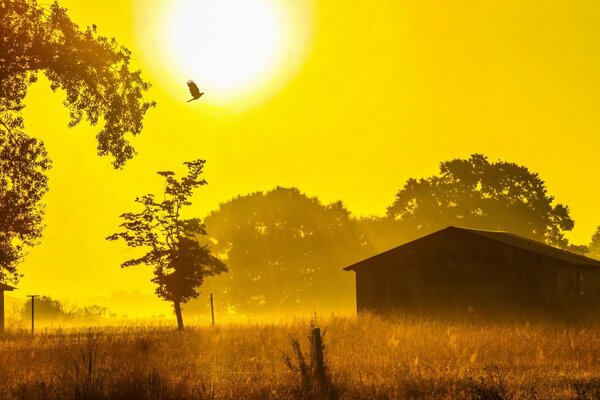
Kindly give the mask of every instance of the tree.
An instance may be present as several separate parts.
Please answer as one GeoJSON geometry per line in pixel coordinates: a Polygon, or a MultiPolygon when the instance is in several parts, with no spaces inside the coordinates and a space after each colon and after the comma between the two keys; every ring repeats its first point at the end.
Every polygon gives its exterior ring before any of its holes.
{"type": "Polygon", "coordinates": [[[590,256],[595,258],[600,259],[600,226],[599,226],[594,233],[592,237],[591,242],[589,246],[589,254],[590,256]]]}
{"type": "Polygon", "coordinates": [[[144,115],[155,103],[143,99],[151,85],[141,79],[140,71],[131,71],[131,52],[116,41],[99,35],[95,26],[82,30],[70,20],[65,9],[55,2],[45,9],[34,0],[0,0],[0,35],[2,43],[0,54],[0,280],[10,280],[16,282],[19,276],[15,266],[23,258],[25,248],[35,244],[41,236],[43,213],[42,197],[47,190],[46,170],[51,166],[43,143],[26,135],[23,116],[24,100],[30,85],[36,81],[41,72],[50,80],[53,92],[61,88],[66,94],[64,104],[70,114],[69,127],[74,127],[84,118],[93,126],[103,119],[104,125],[97,136],[99,155],[112,155],[114,168],[122,167],[136,152],[125,137],[129,134],[135,136],[141,132],[144,115]]]}
{"type": "Polygon", "coordinates": [[[144,256],[126,261],[120,266],[127,267],[143,264],[154,267],[154,277],[152,281],[157,285],[156,294],[164,300],[173,302],[179,330],[184,328],[180,305],[199,295],[196,289],[201,286],[206,277],[216,275],[227,271],[225,264],[211,254],[208,248],[200,242],[200,237],[207,233],[199,218],[184,219],[181,215],[182,208],[191,205],[189,199],[195,189],[206,184],[206,180],[198,179],[202,172],[205,161],[197,160],[184,163],[188,169],[187,175],[178,180],[171,171],[162,171],[157,173],[165,178],[165,188],[163,201],[157,202],[151,193],[134,200],[143,206],[143,210],[138,213],[127,213],[120,215],[124,221],[120,226],[125,230],[110,236],[106,240],[122,239],[131,247],[141,247],[150,249],[144,256]]]}
{"type": "Polygon", "coordinates": [[[50,81],[52,90],[63,89],[66,93],[64,104],[69,110],[71,119],[69,126],[74,127],[84,118],[94,126],[102,118],[105,125],[97,135],[99,155],[112,155],[114,167],[120,167],[136,153],[126,138],[127,134],[137,135],[142,131],[144,114],[156,103],[144,101],[144,95],[151,85],[142,80],[140,71],[131,71],[131,52],[115,40],[97,34],[96,26],[88,27],[84,32],[68,17],[66,9],[60,7],[56,1],[47,9],[41,7],[36,0],[0,0],[0,35],[3,39],[0,68],[0,118],[6,130],[23,130],[24,124],[21,112],[24,107],[23,101],[29,86],[36,81],[39,73],[43,72],[50,81]]]}
{"type": "Polygon", "coordinates": [[[259,192],[237,197],[221,205],[204,220],[209,232],[209,245],[215,254],[227,261],[230,271],[224,278],[207,282],[207,287],[216,293],[220,304],[240,312],[290,311],[340,308],[351,306],[353,299],[353,276],[341,269],[364,256],[369,251],[349,211],[339,202],[324,205],[316,198],[307,196],[295,188],[278,187],[268,192],[259,192]]]}
{"type": "MultiPolygon", "coordinates": [[[[422,179],[409,179],[401,190],[397,193],[395,201],[387,210],[387,217],[400,225],[406,236],[404,239],[411,239],[451,225],[496,230],[504,230],[539,241],[563,248],[570,248],[564,233],[573,229],[574,223],[570,216],[568,207],[562,204],[554,204],[554,198],[548,195],[544,181],[535,173],[530,172],[526,167],[504,161],[490,162],[484,155],[474,154],[468,159],[456,159],[440,163],[440,174],[422,179]]],[[[570,247],[582,252],[582,248],[570,247]]]]}
{"type": "Polygon", "coordinates": [[[45,173],[50,167],[50,162],[42,142],[21,134],[16,134],[12,137],[5,131],[0,130],[0,282],[7,281],[17,282],[19,276],[16,265],[24,257],[25,247],[35,245],[41,236],[42,229],[43,207],[41,200],[47,189],[47,177],[45,173]]]}

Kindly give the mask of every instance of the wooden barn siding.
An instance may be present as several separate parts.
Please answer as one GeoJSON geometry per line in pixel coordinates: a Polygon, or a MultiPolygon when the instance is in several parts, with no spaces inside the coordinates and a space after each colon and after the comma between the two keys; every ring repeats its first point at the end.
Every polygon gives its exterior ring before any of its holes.
{"type": "Polygon", "coordinates": [[[470,307],[474,309],[491,309],[501,311],[542,308],[564,308],[589,305],[600,300],[600,272],[596,268],[586,266],[576,267],[550,257],[516,248],[501,242],[493,241],[463,232],[457,232],[450,235],[435,235],[413,243],[397,255],[384,255],[365,268],[358,268],[356,272],[357,307],[359,311],[369,310],[382,311],[413,311],[440,310],[465,311],[470,307]]]}

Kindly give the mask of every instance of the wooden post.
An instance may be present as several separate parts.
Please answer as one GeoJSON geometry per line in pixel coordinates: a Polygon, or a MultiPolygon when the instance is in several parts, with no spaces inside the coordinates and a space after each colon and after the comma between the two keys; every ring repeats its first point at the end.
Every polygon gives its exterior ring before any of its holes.
{"type": "Polygon", "coordinates": [[[322,394],[326,393],[328,389],[328,385],[325,368],[323,352],[323,348],[322,339],[321,335],[320,328],[316,327],[312,329],[312,352],[314,367],[313,377],[316,382],[314,382],[314,386],[317,391],[322,394]]]}
{"type": "Polygon", "coordinates": [[[31,332],[32,336],[34,333],[34,320],[35,310],[34,312],[35,306],[34,308],[35,298],[40,296],[38,295],[28,295],[26,296],[31,298],[31,332]]]}
{"type": "Polygon", "coordinates": [[[215,325],[214,310],[213,295],[214,294],[210,293],[210,300],[211,314],[212,326],[214,326],[215,325]]]}
{"type": "Polygon", "coordinates": [[[0,290],[0,334],[4,334],[5,325],[5,321],[4,302],[4,290],[0,290]]]}

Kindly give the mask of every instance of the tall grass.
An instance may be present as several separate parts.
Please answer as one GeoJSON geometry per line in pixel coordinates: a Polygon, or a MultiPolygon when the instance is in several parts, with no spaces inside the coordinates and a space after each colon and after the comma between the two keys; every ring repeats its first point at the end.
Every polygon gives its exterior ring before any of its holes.
{"type": "MultiPolygon", "coordinates": [[[[305,359],[304,369],[310,366],[310,320],[272,323],[218,325],[214,327],[190,327],[184,333],[163,327],[126,327],[45,331],[32,337],[25,333],[9,333],[0,339],[0,399],[296,399],[308,397],[297,360],[299,352],[305,359]]],[[[520,324],[446,323],[413,319],[384,319],[373,316],[320,318],[314,321],[323,331],[326,372],[337,399],[452,399],[600,399],[600,326],[570,326],[546,323],[520,324]]]]}

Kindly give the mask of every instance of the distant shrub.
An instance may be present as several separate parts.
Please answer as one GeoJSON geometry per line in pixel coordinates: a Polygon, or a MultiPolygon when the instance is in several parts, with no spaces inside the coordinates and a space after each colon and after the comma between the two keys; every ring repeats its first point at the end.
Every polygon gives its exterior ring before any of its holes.
{"type": "MultiPolygon", "coordinates": [[[[109,310],[105,307],[95,305],[80,307],[68,307],[63,303],[48,296],[42,296],[35,299],[34,308],[36,320],[40,321],[61,323],[62,322],[96,322],[109,315],[109,310]]],[[[30,297],[25,303],[20,310],[20,315],[22,320],[29,320],[31,317],[31,310],[32,306],[30,297]]]]}
{"type": "MultiPolygon", "coordinates": [[[[42,296],[35,299],[34,305],[35,315],[36,319],[57,319],[65,316],[64,305],[48,296],[42,296]]],[[[23,319],[27,319],[31,318],[32,300],[30,297],[23,306],[21,310],[21,316],[23,319]]]]}

